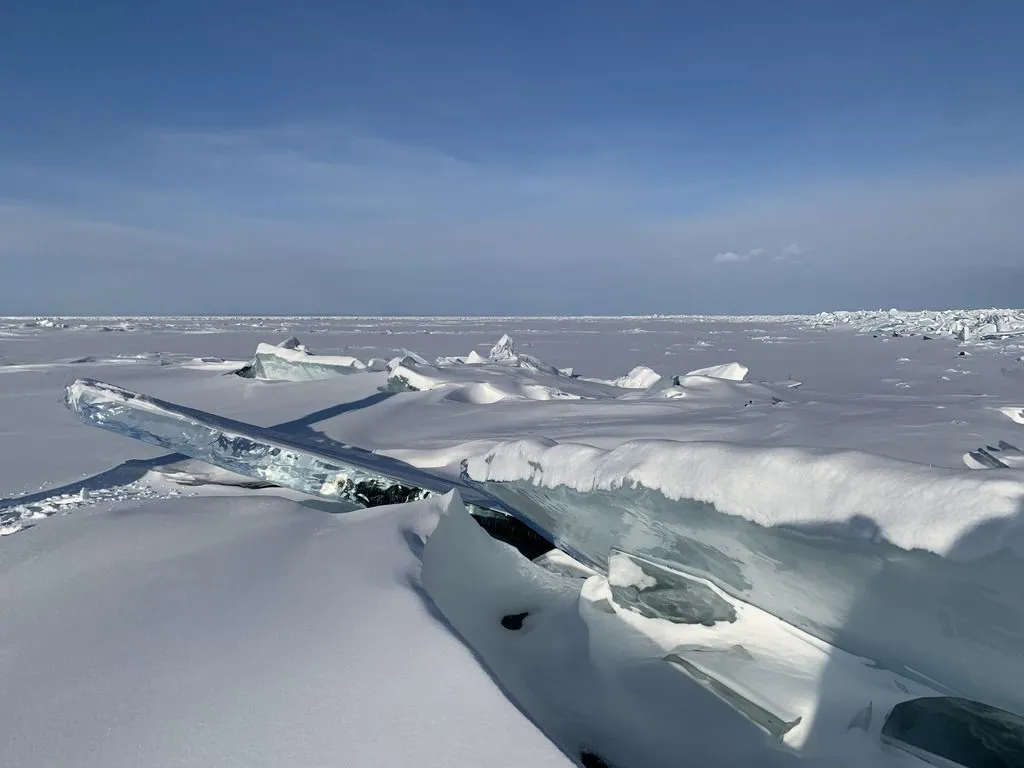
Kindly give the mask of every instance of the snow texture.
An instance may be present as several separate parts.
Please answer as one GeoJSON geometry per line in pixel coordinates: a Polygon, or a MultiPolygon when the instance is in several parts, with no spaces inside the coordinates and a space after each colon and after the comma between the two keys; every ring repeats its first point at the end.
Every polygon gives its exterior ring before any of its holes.
{"type": "Polygon", "coordinates": [[[570,765],[586,750],[621,768],[679,764],[680,754],[697,765],[922,765],[882,743],[879,729],[894,702],[929,691],[960,693],[1022,713],[1024,610],[1021,594],[1021,471],[1013,449],[1024,445],[1024,313],[1019,310],[883,311],[782,317],[476,318],[0,318],[1,529],[0,584],[0,715],[6,727],[0,765],[570,765]],[[574,537],[596,536],[602,562],[588,566],[557,550],[532,562],[485,535],[451,498],[361,511],[223,472],[177,454],[82,425],[59,404],[63,388],[85,376],[275,432],[289,441],[329,453],[359,445],[373,462],[398,459],[460,488],[461,464],[493,453],[491,484],[532,512],[558,508],[574,537]],[[362,361],[325,379],[269,382],[233,376],[259,343],[300,350],[296,365],[328,358],[362,361]],[[688,609],[707,619],[706,605],[727,603],[737,619],[688,624],[655,617],[679,602],[680,592],[705,596],[688,609]],[[693,586],[658,602],[667,554],[693,586]],[[749,369],[741,379],[712,377],[708,370],[735,359],[749,369]],[[622,374],[642,366],[661,378],[628,388],[622,374]],[[421,376],[422,390],[399,386],[399,368],[421,376]],[[308,355],[291,336],[324,354],[308,355]]]}

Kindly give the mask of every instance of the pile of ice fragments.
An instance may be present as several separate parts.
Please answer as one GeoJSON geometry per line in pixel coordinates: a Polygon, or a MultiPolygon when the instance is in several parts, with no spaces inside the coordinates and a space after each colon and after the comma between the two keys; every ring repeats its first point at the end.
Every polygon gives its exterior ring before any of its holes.
{"type": "Polygon", "coordinates": [[[886,311],[857,311],[825,312],[813,317],[812,326],[827,327],[838,325],[850,325],[864,332],[879,332],[909,335],[953,336],[961,341],[995,341],[1024,336],[1024,311],[1009,309],[918,311],[906,311],[893,309],[886,311]]]}

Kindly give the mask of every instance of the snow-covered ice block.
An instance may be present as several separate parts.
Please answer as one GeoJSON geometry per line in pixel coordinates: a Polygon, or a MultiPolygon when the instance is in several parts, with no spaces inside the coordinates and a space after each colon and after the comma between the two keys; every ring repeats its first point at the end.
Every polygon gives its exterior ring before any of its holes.
{"type": "Polygon", "coordinates": [[[367,365],[355,357],[340,355],[313,355],[294,339],[290,339],[278,346],[265,343],[259,343],[253,360],[237,372],[240,376],[267,380],[298,381],[320,380],[367,370],[367,365]]]}
{"type": "Polygon", "coordinates": [[[1012,711],[1024,713],[1024,692],[1015,681],[1024,677],[1024,596],[1016,586],[1024,579],[1024,480],[1008,473],[957,471],[906,463],[866,454],[663,441],[630,442],[610,451],[589,446],[529,441],[504,442],[464,462],[465,478],[480,483],[570,552],[584,552],[602,571],[609,568],[608,553],[614,549],[670,564],[828,643],[912,679],[1012,711]]]}
{"type": "Polygon", "coordinates": [[[915,763],[903,753],[883,747],[879,736],[887,715],[896,706],[936,693],[934,689],[833,647],[755,607],[737,600],[709,582],[644,559],[613,552],[608,575],[551,568],[544,557],[531,563],[506,546],[487,537],[453,495],[423,550],[422,584],[428,596],[520,707],[568,754],[581,757],[581,763],[668,768],[679,765],[680,755],[694,765],[779,768],[906,768],[915,763]],[[655,596],[661,588],[696,584],[732,611],[731,620],[680,623],[646,615],[614,597],[628,584],[655,596]]]}

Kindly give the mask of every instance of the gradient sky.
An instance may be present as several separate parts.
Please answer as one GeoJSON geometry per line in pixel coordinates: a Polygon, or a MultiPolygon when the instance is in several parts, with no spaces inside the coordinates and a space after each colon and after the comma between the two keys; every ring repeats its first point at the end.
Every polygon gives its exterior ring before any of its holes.
{"type": "Polygon", "coordinates": [[[1024,291],[1024,3],[1017,1],[910,0],[705,2],[596,0],[287,2],[263,0],[3,0],[0,4],[0,314],[147,313],[401,313],[476,314],[757,313],[881,307],[1020,306],[1024,291]]]}

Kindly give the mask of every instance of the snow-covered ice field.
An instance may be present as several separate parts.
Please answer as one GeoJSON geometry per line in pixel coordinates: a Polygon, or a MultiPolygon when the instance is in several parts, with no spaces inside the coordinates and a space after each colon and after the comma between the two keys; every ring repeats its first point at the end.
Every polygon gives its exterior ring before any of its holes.
{"type": "Polygon", "coordinates": [[[846,313],[780,318],[200,318],[0,319],[0,595],[0,766],[167,766],[574,765],[585,752],[620,768],[679,765],[924,765],[879,737],[884,715],[899,700],[952,691],[1024,714],[1024,596],[1003,582],[1020,578],[1024,541],[1024,312],[846,313]],[[357,445],[444,475],[499,482],[556,497],[567,518],[607,549],[606,573],[591,573],[549,554],[539,566],[485,534],[453,496],[360,511],[279,488],[245,488],[235,476],[83,424],[63,405],[64,389],[85,376],[318,443],[357,445]],[[685,524],[706,599],[731,619],[677,624],[627,608],[647,577],[636,561],[609,548],[660,558],[661,533],[624,524],[640,509],[662,527],[685,524]],[[686,665],[729,682],[789,726],[775,739],[696,683],[686,665]],[[235,376],[260,345],[263,374],[288,381],[235,376]],[[294,336],[313,353],[274,346],[294,336]],[[502,617],[522,615],[517,629],[502,626],[502,617]]]}

